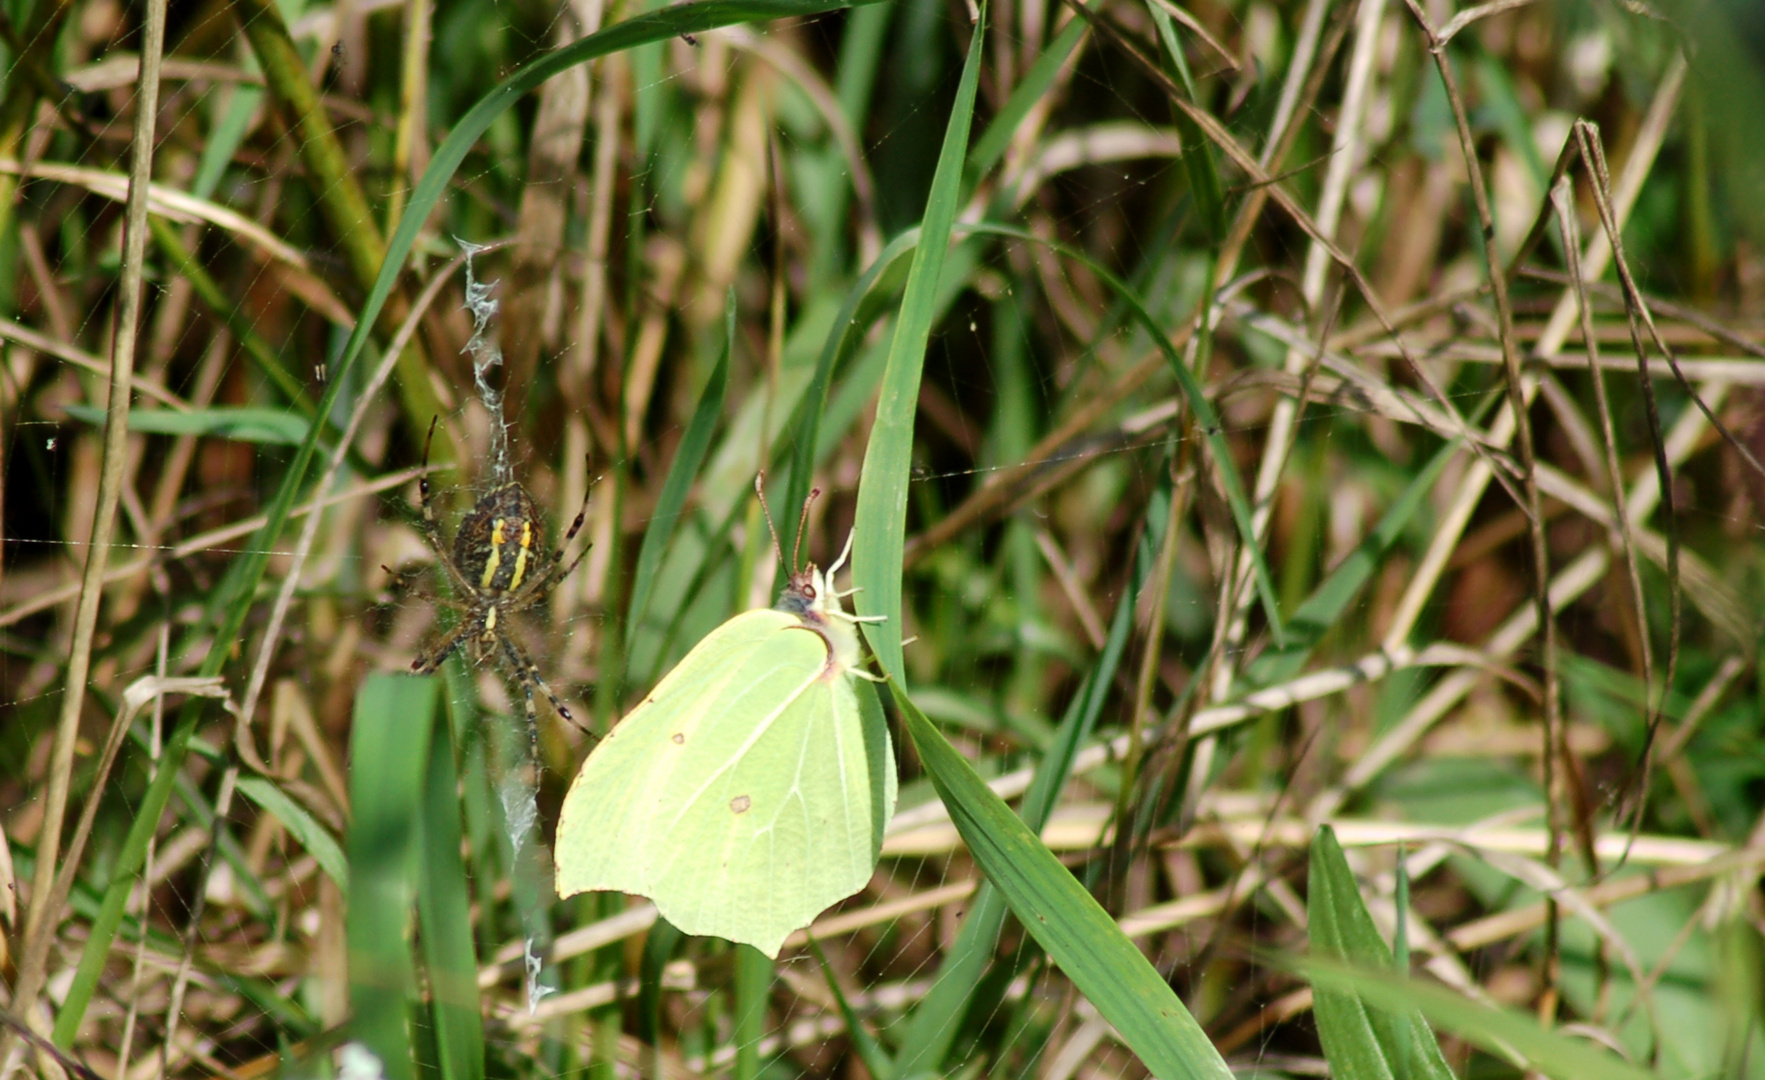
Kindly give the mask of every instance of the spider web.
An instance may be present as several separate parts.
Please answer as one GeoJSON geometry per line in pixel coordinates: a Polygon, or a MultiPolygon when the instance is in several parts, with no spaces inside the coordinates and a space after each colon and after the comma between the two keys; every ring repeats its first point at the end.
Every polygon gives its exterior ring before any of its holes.
{"type": "MultiPolygon", "coordinates": [[[[1188,772],[1167,761],[1147,784],[1175,808],[1189,839],[1152,848],[1120,882],[1108,874],[1107,838],[1139,653],[1131,649],[1117,670],[1116,688],[1046,833],[1049,843],[1101,894],[1245,1073],[1300,1073],[1321,1063],[1294,1002],[1296,988],[1251,956],[1255,944],[1293,944],[1303,918],[1295,870],[1310,802],[1351,768],[1364,743],[1418,723],[1450,738],[1498,742],[1528,715],[1524,678],[1503,682],[1525,654],[1494,652],[1518,563],[1487,557],[1500,549],[1495,497],[1477,515],[1488,528],[1454,556],[1461,568],[1428,599],[1419,642],[1470,644],[1441,671],[1413,663],[1381,668],[1379,621],[1389,617],[1432,523],[1464,471],[1456,462],[1430,495],[1404,555],[1382,565],[1339,618],[1342,638],[1272,690],[1287,704],[1235,716],[1243,696],[1183,690],[1224,655],[1241,672],[1274,650],[1255,624],[1242,639],[1220,643],[1220,614],[1247,606],[1232,560],[1234,529],[1206,484],[1176,527],[1181,541],[1163,600],[1165,667],[1151,673],[1159,718],[1187,717],[1196,741],[1188,772]],[[1466,671],[1481,672],[1458,697],[1438,706],[1444,687],[1466,671]]],[[[912,481],[916,529],[995,481],[1076,470],[951,543],[910,575],[908,631],[915,697],[1010,800],[1021,791],[1117,618],[1150,620],[1153,595],[1145,585],[1176,487],[1172,462],[1204,460],[1202,438],[1178,425],[1181,412],[1169,387],[1130,397],[1114,416],[1060,446],[1039,449],[1027,433],[1055,422],[1074,389],[1118,370],[1145,343],[1128,326],[1087,335],[1106,299],[1072,266],[989,255],[943,323],[928,359],[922,452],[912,481]],[[1013,426],[976,419],[1021,408],[1030,422],[1013,426]]],[[[751,1050],[770,1078],[857,1073],[853,1038],[815,953],[794,944],[770,973],[758,1025],[738,1024],[740,959],[726,944],[697,939],[643,951],[667,934],[625,900],[556,902],[546,844],[557,788],[569,773],[530,768],[527,732],[480,677],[453,705],[481,720],[459,746],[490,1072],[510,1075],[591,1072],[724,1073],[751,1050]],[[642,975],[659,988],[660,1032],[644,1032],[642,975]]],[[[260,804],[236,800],[220,845],[203,811],[212,812],[232,757],[233,720],[218,710],[200,733],[212,755],[191,765],[189,802],[168,812],[143,889],[126,909],[125,930],[76,1051],[96,1065],[115,1055],[132,1023],[135,1074],[151,1072],[164,1045],[172,1072],[185,1077],[270,1069],[292,1042],[287,1072],[376,1077],[382,1065],[325,1037],[340,1031],[342,972],[334,963],[345,908],[286,825],[260,804]],[[178,1020],[164,1020],[185,941],[195,959],[178,1020]]],[[[948,963],[982,879],[918,769],[907,739],[896,736],[904,796],[873,886],[827,915],[817,940],[860,1023],[904,1066],[915,1054],[915,1010],[955,984],[968,991],[958,1037],[940,1062],[918,1062],[949,1075],[1018,1072],[1053,1079],[1137,1075],[1131,1052],[1107,1022],[1011,920],[980,974],[958,972],[948,963]]],[[[7,462],[36,467],[32,481],[9,483],[4,593],[8,767],[4,823],[18,882],[29,882],[37,781],[60,693],[55,643],[64,635],[73,569],[84,560],[81,500],[93,488],[93,432],[55,410],[102,396],[70,374],[48,374],[47,352],[14,342],[6,366],[18,420],[8,426],[7,462]]],[[[421,604],[393,604],[385,617],[333,606],[364,595],[387,552],[420,545],[383,477],[344,471],[332,493],[336,542],[320,546],[300,594],[307,620],[277,655],[276,682],[253,721],[275,769],[305,754],[285,788],[307,806],[306,786],[324,791],[317,750],[303,749],[308,730],[338,746],[336,724],[348,721],[325,701],[365,668],[406,665],[427,617],[421,604]],[[353,634],[335,675],[326,643],[353,634]]],[[[1321,363],[1304,406],[1273,524],[1270,552],[1323,572],[1344,565],[1412,474],[1422,438],[1404,439],[1419,391],[1394,403],[1321,363]]],[[[693,586],[659,598],[639,667],[653,677],[731,612],[770,594],[764,532],[739,503],[790,412],[762,400],[781,370],[810,347],[787,340],[777,364],[746,336],[702,494],[685,516],[671,557],[713,565],[693,586]]],[[[145,512],[135,514],[111,561],[150,585],[118,585],[106,626],[114,633],[106,694],[149,674],[176,674],[191,662],[172,646],[191,601],[249,547],[250,530],[218,536],[269,500],[275,472],[209,459],[211,472],[177,490],[187,528],[161,528],[150,483],[153,461],[131,495],[145,512]]],[[[1111,155],[1112,128],[1049,147],[1021,208],[1118,266],[1194,238],[1120,209],[1149,203],[1184,181],[1168,148],[1144,159],[1111,155]]],[[[1537,826],[1529,750],[1489,751],[1472,781],[1452,781],[1438,760],[1464,744],[1415,750],[1346,809],[1354,823],[1537,826]]],[[[1720,690],[1698,713],[1686,693],[1678,715],[1702,717],[1684,760],[1719,796],[1713,815],[1757,805],[1733,760],[1745,754],[1711,752],[1738,743],[1749,719],[1735,649],[1720,633],[1724,597],[1756,595],[1713,573],[1698,616],[1710,630],[1695,677],[1720,690]]],[[[548,459],[556,448],[518,430],[529,475],[518,477],[496,370],[505,363],[495,337],[498,303],[472,262],[484,248],[465,242],[472,393],[489,414],[483,469],[469,481],[563,488],[548,459]]],[[[1550,883],[1492,839],[1419,840],[1408,856],[1412,876],[1438,875],[1419,906],[1431,912],[1516,907],[1550,883]]],[[[262,399],[262,377],[231,353],[204,365],[215,328],[170,289],[156,301],[167,360],[143,371],[188,402],[262,399]]],[[[1289,351],[1313,356],[1312,314],[1283,302],[1283,293],[1237,281],[1222,332],[1236,350],[1222,366],[1278,369],[1289,351]]],[[[289,16],[339,97],[362,91],[365,60],[377,50],[366,19],[391,4],[358,5],[352,17],[324,7],[289,16]]],[[[59,260],[43,278],[85,281],[81,250],[113,243],[113,223],[89,191],[40,197],[33,239],[59,260]]],[[[722,102],[748,71],[713,34],[659,48],[639,93],[679,90],[697,102],[722,102]]],[[[1082,62],[1051,127],[1072,126],[1096,103],[1099,116],[1176,138],[1124,64],[1082,62]]],[[[1590,601],[1564,605],[1591,661],[1568,690],[1585,734],[1636,699],[1590,601]]],[[[291,166],[262,170],[198,162],[190,189],[233,208],[259,209],[287,236],[326,234],[314,210],[283,210],[274,197],[291,166]]],[[[263,119],[264,92],[241,78],[186,92],[188,115],[241,129],[263,161],[293,161],[293,141],[263,119]]],[[[657,222],[696,220],[683,215],[687,183],[701,149],[675,130],[637,167],[645,209],[657,222]]],[[[687,373],[659,380],[672,396],[624,462],[647,499],[678,443],[697,381],[687,373]]],[[[167,730],[157,699],[128,750],[94,849],[108,855],[137,809],[151,755],[167,730]]],[[[800,98],[780,90],[772,135],[791,180],[840,165],[800,98]]],[[[59,316],[46,298],[23,320],[98,355],[106,336],[100,290],[71,290],[59,316]]],[[[595,687],[588,645],[605,617],[578,606],[539,655],[572,673],[573,703],[595,687]]],[[[1466,415],[1490,395],[1488,335],[1441,343],[1440,363],[1461,374],[1444,396],[1466,415]]],[[[809,534],[836,545],[848,520],[860,445],[848,439],[827,460],[829,493],[809,534]]],[[[933,94],[876,117],[864,151],[878,160],[946,120],[933,94]]],[[[1250,385],[1221,408],[1226,432],[1248,454],[1266,445],[1271,383],[1250,385]]],[[[1058,23],[1057,9],[1004,14],[993,32],[1020,75],[1058,23]]],[[[1403,145],[1405,102],[1376,100],[1365,161],[1370,176],[1380,154],[1438,161],[1439,148],[1403,145]]],[[[1270,5],[1249,5],[1237,32],[1248,56],[1278,71],[1281,49],[1268,43],[1293,25],[1270,5]]],[[[1378,915],[1392,926],[1396,849],[1376,841],[1354,855],[1378,915]]],[[[1759,519],[1741,498],[1692,497],[1681,511],[1707,532],[1752,531],[1759,519]]],[[[528,13],[476,5],[487,24],[534,48],[553,41],[566,17],[530,27],[528,13]]],[[[1196,260],[1169,264],[1161,318],[1175,322],[1202,287],[1196,260]]],[[[1348,225],[1377,259],[1378,192],[1358,185],[1346,195],[1348,225]]],[[[918,8],[900,31],[944,44],[966,39],[966,22],[918,8]]],[[[1393,394],[1412,389],[1389,352],[1362,350],[1346,357],[1393,394]]],[[[101,141],[49,144],[43,159],[115,171],[101,141]]],[[[370,421],[360,441],[373,462],[393,464],[399,437],[389,415],[370,421]]],[[[462,203],[493,189],[501,166],[491,154],[475,157],[459,178],[462,203]]],[[[767,275],[775,226],[744,255],[744,312],[767,275]]],[[[1297,273],[1304,237],[1270,229],[1271,277],[1297,273]]],[[[242,261],[242,292],[285,295],[286,271],[242,261]]],[[[70,932],[55,956],[50,1000],[67,991],[81,938],[70,932]]],[[[879,205],[912,216],[914,193],[892,175],[879,178],[879,205]]],[[[835,45],[783,32],[773,35],[823,71],[835,45]]],[[[298,344],[334,358],[344,332],[303,323],[298,344]]],[[[458,56],[460,8],[442,13],[438,56],[458,56]]],[[[1441,286],[1475,280],[1473,254],[1458,252],[1441,270],[1441,286]]],[[[83,928],[103,879],[83,877],[70,927],[83,928]]],[[[840,372],[832,403],[874,356],[874,339],[840,372]]],[[[287,327],[271,310],[243,308],[243,323],[268,334],[287,327]]],[[[1638,861],[1706,856],[1713,848],[1644,847],[1638,861]]],[[[1682,399],[1666,403],[1668,422],[1690,432],[1696,420],[1682,399]]],[[[430,1011],[413,1010],[420,1045],[438,1043],[430,1011]]],[[[119,110],[133,109],[126,83],[108,84],[119,110]]],[[[343,263],[339,248],[313,251],[321,268],[343,263]]],[[[1411,121],[1420,128],[1439,117],[1421,100],[1411,121]]],[[[1197,45],[1190,59],[1199,70],[1220,60],[1197,45]]],[[[1393,95],[1396,68],[1380,68],[1376,84],[1393,95]]],[[[1710,836],[1742,836],[1748,822],[1708,829],[1710,836]]],[[[815,206],[792,206],[795,228],[811,220],[815,206]]],[[[1537,191],[1502,226],[1537,209],[1537,191]]],[[[703,297],[674,296],[691,318],[703,297]]],[[[1757,382],[1757,366],[1720,369],[1757,382]]],[[[1701,444],[1687,434],[1677,465],[1701,444]]],[[[1668,832],[1684,823],[1657,818],[1650,826],[1668,832]]]]}

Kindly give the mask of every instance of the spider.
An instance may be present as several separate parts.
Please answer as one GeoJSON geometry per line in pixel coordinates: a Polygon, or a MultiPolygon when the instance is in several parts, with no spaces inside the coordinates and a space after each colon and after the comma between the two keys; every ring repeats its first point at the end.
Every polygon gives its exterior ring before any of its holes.
{"type": "Polygon", "coordinates": [[[450,550],[442,535],[433,510],[427,472],[430,447],[436,423],[432,420],[426,441],[419,487],[424,537],[455,586],[459,600],[434,597],[435,602],[461,613],[460,622],[425,654],[420,653],[410,666],[416,673],[431,674],[463,644],[479,657],[500,655],[522,687],[529,730],[537,733],[536,688],[544,694],[562,718],[574,724],[574,717],[549,686],[524,648],[507,632],[508,617],[537,605],[582,562],[587,546],[565,567],[563,553],[585,523],[588,495],[559,546],[545,555],[545,526],[534,500],[520,482],[507,482],[486,493],[461,520],[450,550]]]}

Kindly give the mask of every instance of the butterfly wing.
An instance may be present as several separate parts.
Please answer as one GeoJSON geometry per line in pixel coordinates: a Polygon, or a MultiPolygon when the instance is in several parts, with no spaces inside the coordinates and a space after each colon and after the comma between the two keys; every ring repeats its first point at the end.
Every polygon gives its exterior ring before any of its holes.
{"type": "Polygon", "coordinates": [[[828,644],[792,614],[755,610],[731,620],[702,642],[592,753],[566,797],[558,834],[558,890],[561,896],[589,889],[615,889],[652,898],[665,918],[685,932],[747,942],[774,956],[786,936],[867,883],[879,853],[882,831],[895,803],[896,781],[889,735],[873,690],[830,659],[828,644]]]}

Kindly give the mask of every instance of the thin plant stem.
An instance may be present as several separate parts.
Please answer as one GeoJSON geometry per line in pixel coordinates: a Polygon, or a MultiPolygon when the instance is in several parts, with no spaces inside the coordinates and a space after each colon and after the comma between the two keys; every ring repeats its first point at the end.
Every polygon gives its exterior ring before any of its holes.
{"type": "Polygon", "coordinates": [[[61,706],[51,757],[43,823],[39,835],[31,901],[22,937],[26,946],[11,1004],[20,1015],[30,1015],[42,986],[49,941],[53,938],[61,906],[53,901],[61,839],[105,573],[127,459],[128,415],[143,296],[149,186],[152,171],[167,0],[148,0],[140,59],[118,307],[110,368],[109,395],[96,506],[75,618],[61,706]]]}

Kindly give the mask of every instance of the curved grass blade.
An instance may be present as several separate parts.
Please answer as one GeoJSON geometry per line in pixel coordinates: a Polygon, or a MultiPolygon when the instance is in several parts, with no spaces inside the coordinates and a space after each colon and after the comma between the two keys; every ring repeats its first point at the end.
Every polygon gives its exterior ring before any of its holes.
{"type": "Polygon", "coordinates": [[[1016,814],[998,797],[893,680],[891,684],[898,710],[925,768],[971,854],[1025,928],[1112,1025],[1151,1073],[1162,1080],[1190,1077],[1226,1080],[1234,1075],[1169,985],[1099,904],[1016,814]]]}
{"type": "Polygon", "coordinates": [[[882,669],[897,680],[904,679],[901,595],[907,491],[921,376],[936,303],[937,289],[958,207],[963,167],[974,110],[987,10],[984,3],[975,27],[938,160],[889,355],[875,421],[863,462],[855,525],[857,537],[853,555],[853,580],[862,589],[855,598],[858,615],[882,618],[864,625],[865,636],[882,669]]]}
{"type": "Polygon", "coordinates": [[[808,944],[844,1022],[855,1053],[874,1080],[892,1080],[896,1075],[895,1065],[885,1049],[850,1003],[818,941],[811,937],[808,944]]]}
{"type": "Polygon", "coordinates": [[[304,808],[265,777],[243,774],[236,782],[237,790],[277,819],[315,860],[336,885],[347,899],[349,884],[348,869],[343,850],[332,835],[304,808]]]}
{"type": "MultiPolygon", "coordinates": [[[[1007,101],[973,145],[966,166],[971,181],[977,180],[993,167],[1004,154],[1023,119],[1034,105],[1045,97],[1062,67],[1090,26],[1086,19],[1074,18],[1067,23],[1027,70],[1007,101]]],[[[1098,0],[1086,7],[1098,7],[1098,0]]]]}
{"type": "MultiPolygon", "coordinates": [[[[970,904],[956,940],[947,953],[925,998],[914,1010],[902,1041],[901,1066],[905,1076],[928,1070],[940,1072],[962,1022],[983,985],[982,974],[995,955],[1007,908],[996,886],[989,880],[981,885],[970,904]]],[[[1141,583],[1119,601],[1104,648],[1093,670],[1072,701],[1023,798],[1019,814],[1031,833],[1040,836],[1071,772],[1073,760],[1090,737],[1110,691],[1133,625],[1132,614],[1141,583]]]]}
{"type": "Polygon", "coordinates": [[[726,340],[671,465],[640,548],[626,620],[627,641],[646,612],[663,556],[678,524],[690,487],[702,464],[723,407],[729,362],[735,330],[735,302],[733,288],[727,299],[725,312],[726,340]]]}

